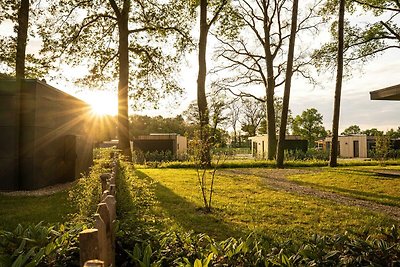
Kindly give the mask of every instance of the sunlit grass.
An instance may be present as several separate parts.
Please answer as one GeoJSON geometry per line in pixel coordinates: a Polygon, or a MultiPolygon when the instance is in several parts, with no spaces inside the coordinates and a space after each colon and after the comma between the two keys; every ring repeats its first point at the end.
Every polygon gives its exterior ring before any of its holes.
{"type": "Polygon", "coordinates": [[[394,221],[382,215],[364,210],[360,208],[340,205],[334,202],[272,190],[258,177],[247,175],[217,175],[213,202],[214,212],[206,215],[201,209],[202,205],[201,195],[197,184],[196,171],[192,169],[141,169],[136,172],[141,176],[147,176],[158,182],[156,189],[156,196],[159,202],[159,213],[171,218],[172,222],[176,226],[188,231],[203,232],[219,239],[223,239],[232,236],[242,236],[252,231],[260,232],[268,236],[285,239],[287,238],[302,239],[314,233],[325,234],[342,233],[347,230],[358,232],[368,229],[376,229],[381,226],[390,226],[394,221]]]}
{"type": "Polygon", "coordinates": [[[334,169],[323,169],[323,171],[310,174],[301,174],[291,176],[288,178],[301,184],[327,191],[338,193],[356,198],[369,200],[388,205],[400,206],[400,177],[387,177],[376,174],[381,171],[391,172],[389,170],[400,171],[400,166],[390,166],[386,167],[378,166],[367,166],[363,167],[353,167],[351,168],[345,167],[334,169]]]}
{"type": "Polygon", "coordinates": [[[42,221],[47,224],[61,223],[68,220],[69,214],[76,212],[70,204],[68,200],[68,191],[62,191],[46,196],[20,196],[0,195],[0,229],[10,231],[15,229],[18,224],[26,225],[31,224],[36,224],[42,221]]]}

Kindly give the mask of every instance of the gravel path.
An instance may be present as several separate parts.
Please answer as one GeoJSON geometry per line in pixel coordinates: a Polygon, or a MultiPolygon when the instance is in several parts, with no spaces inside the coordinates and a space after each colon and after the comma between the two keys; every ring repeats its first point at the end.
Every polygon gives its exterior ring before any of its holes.
{"type": "Polygon", "coordinates": [[[18,191],[4,192],[0,192],[0,195],[13,196],[44,196],[51,195],[57,192],[65,190],[73,186],[76,182],[77,181],[72,181],[74,182],[71,182],[50,186],[36,190],[24,191],[18,191]]]}
{"type": "Polygon", "coordinates": [[[254,175],[264,179],[266,184],[270,187],[276,190],[282,191],[315,197],[315,198],[326,199],[348,206],[358,206],[375,212],[384,213],[396,220],[400,220],[400,208],[398,207],[385,205],[374,202],[341,195],[337,193],[324,191],[301,185],[287,179],[288,176],[298,174],[304,174],[317,172],[317,170],[284,169],[283,169],[233,169],[229,170],[221,170],[218,172],[234,175],[254,175]]]}

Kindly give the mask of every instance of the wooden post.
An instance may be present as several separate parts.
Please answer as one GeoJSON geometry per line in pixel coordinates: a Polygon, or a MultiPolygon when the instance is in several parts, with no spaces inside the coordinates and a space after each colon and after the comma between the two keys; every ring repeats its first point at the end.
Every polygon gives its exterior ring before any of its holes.
{"type": "Polygon", "coordinates": [[[110,259],[110,264],[111,262],[114,267],[115,265],[115,258],[113,258],[113,250],[112,239],[113,241],[112,235],[112,231],[110,213],[106,203],[99,203],[98,206],[97,212],[101,217],[101,218],[105,224],[106,228],[106,237],[107,241],[106,244],[107,258],[110,259]]]}
{"type": "Polygon", "coordinates": [[[86,229],[79,233],[79,237],[80,259],[80,266],[84,266],[85,262],[89,260],[97,259],[99,258],[98,231],[97,229],[86,229]]]}
{"type": "Polygon", "coordinates": [[[84,267],[103,267],[105,266],[103,261],[97,260],[90,260],[86,262],[85,261],[84,267]]]}
{"type": "Polygon", "coordinates": [[[106,191],[103,191],[101,198],[101,200],[104,200],[109,194],[110,196],[110,192],[108,190],[104,190],[106,191]]]}
{"type": "Polygon", "coordinates": [[[102,193],[103,192],[106,190],[107,190],[107,182],[110,178],[112,176],[108,173],[103,173],[105,174],[101,174],[100,177],[102,189],[102,193]]]}
{"type": "Polygon", "coordinates": [[[103,200],[104,204],[105,202],[109,211],[110,218],[110,222],[114,222],[112,221],[116,220],[116,201],[114,196],[113,195],[109,195],[103,200]]]}
{"type": "Polygon", "coordinates": [[[111,195],[115,196],[116,192],[116,188],[115,184],[110,184],[110,186],[109,190],[111,195]]]}
{"type": "Polygon", "coordinates": [[[95,220],[95,225],[98,231],[99,247],[99,255],[98,259],[102,260],[104,262],[105,266],[109,266],[111,262],[109,261],[111,260],[108,256],[109,254],[107,250],[109,246],[108,245],[109,240],[107,240],[106,225],[106,224],[98,213],[94,215],[96,222],[95,220]]]}

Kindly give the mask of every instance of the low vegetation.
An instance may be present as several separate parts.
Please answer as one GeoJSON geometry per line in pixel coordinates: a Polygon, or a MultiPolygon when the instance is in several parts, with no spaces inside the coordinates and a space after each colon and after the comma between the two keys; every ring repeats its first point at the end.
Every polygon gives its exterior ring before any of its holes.
{"type": "Polygon", "coordinates": [[[84,229],[91,227],[93,222],[92,217],[96,209],[101,190],[99,180],[99,175],[104,172],[108,172],[111,162],[109,158],[110,149],[96,152],[96,159],[90,173],[85,177],[79,180],[68,189],[53,194],[38,196],[18,196],[7,194],[0,195],[0,204],[2,208],[0,212],[0,266],[79,266],[79,255],[78,234],[84,229]]]}
{"type": "MultiPolygon", "coordinates": [[[[135,168],[127,162],[120,162],[120,171],[117,180],[119,190],[117,196],[117,265],[142,266],[247,266],[348,265],[395,265],[400,262],[399,229],[395,226],[398,222],[384,215],[356,207],[346,206],[314,197],[290,193],[271,188],[258,174],[271,171],[261,166],[250,173],[235,171],[226,167],[216,171],[212,212],[204,212],[201,192],[198,185],[196,168],[135,168]]],[[[2,225],[21,222],[26,224],[0,229],[0,266],[77,266],[79,262],[77,237],[80,231],[91,226],[99,191],[98,175],[110,167],[109,150],[96,155],[99,159],[86,179],[79,180],[71,189],[43,197],[1,196],[0,200],[10,208],[0,220],[2,225]],[[26,202],[31,203],[31,212],[44,212],[35,219],[17,210],[11,217],[10,206],[26,202]],[[51,218],[52,209],[37,209],[38,205],[45,206],[50,204],[61,213],[51,218]],[[45,222],[37,223],[38,218],[46,218],[45,222]]],[[[344,166],[334,170],[321,168],[309,175],[298,174],[289,176],[290,181],[322,190],[328,190],[353,197],[365,194],[370,201],[398,206],[399,190],[396,179],[376,176],[376,172],[400,170],[399,166],[385,167],[375,165],[362,167],[354,166],[344,166]],[[347,187],[352,193],[344,192],[347,187]]],[[[239,164],[232,161],[223,164],[239,164]]]]}

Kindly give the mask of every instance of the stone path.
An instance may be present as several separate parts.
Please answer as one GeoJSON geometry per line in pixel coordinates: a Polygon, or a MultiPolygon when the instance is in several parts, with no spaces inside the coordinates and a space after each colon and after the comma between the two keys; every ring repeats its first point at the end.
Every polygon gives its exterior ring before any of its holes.
{"type": "Polygon", "coordinates": [[[221,170],[218,172],[222,173],[238,175],[254,175],[264,179],[265,183],[270,187],[276,190],[303,195],[311,196],[317,198],[330,200],[344,205],[361,207],[375,212],[384,213],[396,220],[400,220],[400,207],[390,206],[381,204],[371,201],[354,198],[336,193],[324,191],[301,185],[287,179],[288,175],[312,173],[317,171],[315,170],[285,169],[232,169],[228,170],[221,170]]]}

